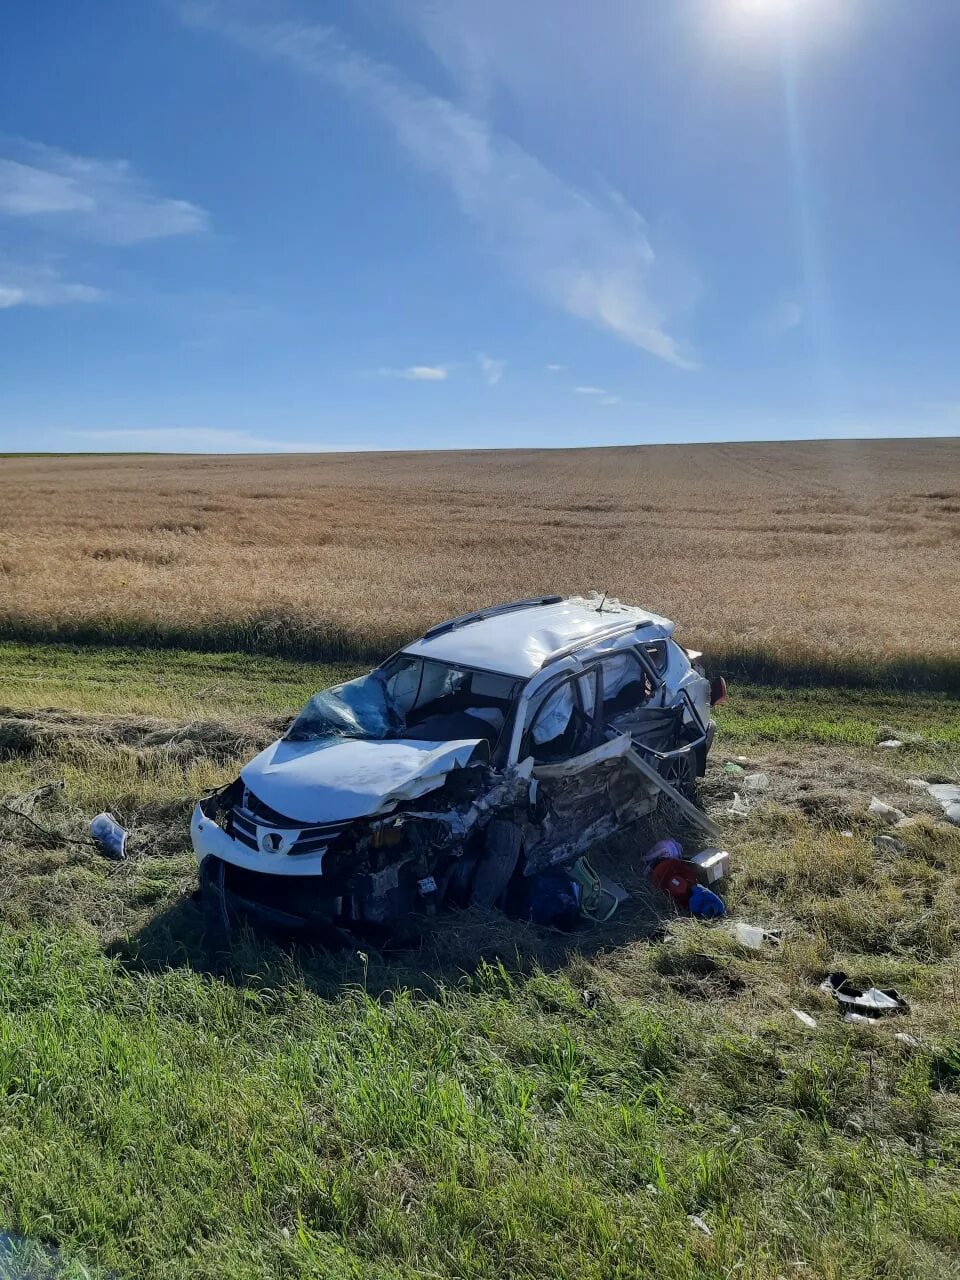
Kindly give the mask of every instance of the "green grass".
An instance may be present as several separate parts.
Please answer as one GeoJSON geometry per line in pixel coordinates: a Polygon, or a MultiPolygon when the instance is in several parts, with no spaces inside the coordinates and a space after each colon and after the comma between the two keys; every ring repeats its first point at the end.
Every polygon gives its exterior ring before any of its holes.
{"type": "Polygon", "coordinates": [[[5,642],[0,643],[0,705],[29,709],[48,707],[116,714],[141,713],[185,719],[230,719],[295,711],[318,689],[356,674],[359,667],[232,653],[200,653],[196,651],[5,642]]]}
{"type": "MultiPolygon", "coordinates": [[[[0,615],[0,640],[35,645],[113,646],[129,650],[189,650],[198,653],[238,653],[306,662],[373,665],[414,638],[404,626],[352,627],[320,618],[310,625],[276,613],[200,624],[108,614],[100,618],[36,620],[8,610],[0,615]]],[[[698,640],[706,648],[712,672],[739,680],[795,686],[820,685],[828,687],[943,691],[960,696],[960,657],[954,652],[876,654],[868,652],[833,654],[801,644],[771,646],[712,644],[708,635],[698,640]]]]}
{"type": "MultiPolygon", "coordinates": [[[[128,862],[105,863],[87,845],[48,838],[17,818],[0,819],[0,1229],[55,1248],[82,1273],[141,1278],[536,1277],[776,1280],[779,1276],[932,1280],[958,1273],[960,1226],[960,835],[929,811],[902,832],[904,851],[876,850],[864,803],[872,788],[922,812],[902,778],[922,765],[949,774],[960,756],[958,704],[940,696],[736,686],[722,715],[716,757],[747,753],[771,774],[772,787],[743,823],[723,819],[736,873],[725,892],[733,917],[784,930],[784,945],[755,953],[740,948],[724,928],[677,916],[632,878],[643,838],[624,852],[623,876],[636,890],[613,923],[571,938],[468,916],[441,922],[418,953],[285,951],[249,933],[238,935],[228,970],[209,970],[185,825],[197,791],[236,772],[245,753],[225,739],[131,745],[110,735],[111,715],[122,711],[188,719],[277,717],[342,671],[249,656],[4,645],[0,651],[0,703],[27,709],[51,705],[102,717],[102,735],[67,723],[37,744],[10,737],[0,749],[0,799],[53,779],[65,784],[34,810],[40,824],[80,842],[91,813],[110,807],[132,828],[128,862]],[[868,1028],[843,1024],[817,985],[833,967],[903,991],[910,1015],[868,1028]],[[890,754],[873,745],[885,726],[924,742],[890,754]],[[817,1030],[801,1027],[790,1007],[813,1014],[817,1030]],[[919,1050],[894,1039],[901,1029],[920,1038],[919,1050]]],[[[716,802],[737,784],[717,768],[706,788],[716,802]]]]}

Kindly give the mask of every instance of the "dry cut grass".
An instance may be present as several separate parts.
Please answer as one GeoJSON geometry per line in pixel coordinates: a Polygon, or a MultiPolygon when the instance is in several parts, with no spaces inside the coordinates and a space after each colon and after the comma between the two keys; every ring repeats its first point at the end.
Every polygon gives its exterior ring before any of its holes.
{"type": "Polygon", "coordinates": [[[902,675],[960,669],[960,440],[668,446],[571,450],[256,457],[21,457],[0,459],[0,634],[155,643],[331,657],[371,658],[449,614],[525,594],[597,588],[672,616],[689,644],[781,672],[801,666],[867,671],[879,658],[902,675]]]}

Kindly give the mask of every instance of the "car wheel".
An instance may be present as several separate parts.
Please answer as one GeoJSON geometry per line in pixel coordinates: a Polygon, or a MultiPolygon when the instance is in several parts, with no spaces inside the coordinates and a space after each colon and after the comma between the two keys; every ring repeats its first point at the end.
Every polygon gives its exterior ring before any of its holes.
{"type": "Polygon", "coordinates": [[[204,926],[204,942],[211,961],[221,957],[229,950],[230,932],[230,923],[224,890],[225,864],[220,858],[210,855],[201,862],[199,872],[200,892],[204,926]]]}
{"type": "Polygon", "coordinates": [[[694,751],[687,751],[664,762],[660,771],[662,776],[678,791],[688,799],[692,799],[696,789],[696,781],[697,773],[694,751]]]}
{"type": "Polygon", "coordinates": [[[521,832],[515,823],[502,819],[493,819],[486,828],[484,849],[479,859],[473,876],[470,899],[472,905],[488,910],[495,907],[505,892],[519,861],[521,845],[521,832]]]}
{"type": "MultiPolygon", "coordinates": [[[[660,775],[688,800],[695,801],[697,776],[695,755],[691,749],[660,764],[660,775]]],[[[660,816],[671,826],[678,826],[688,821],[687,817],[671,799],[667,794],[661,793],[659,804],[660,816]]]]}

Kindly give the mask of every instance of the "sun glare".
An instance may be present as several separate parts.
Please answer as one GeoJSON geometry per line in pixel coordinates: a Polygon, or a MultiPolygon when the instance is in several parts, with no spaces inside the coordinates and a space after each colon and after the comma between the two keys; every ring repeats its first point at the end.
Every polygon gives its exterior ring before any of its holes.
{"type": "Polygon", "coordinates": [[[714,0],[713,7],[716,18],[716,26],[738,45],[757,45],[761,47],[783,38],[809,45],[825,39],[832,40],[838,31],[851,17],[855,6],[852,0],[714,0]]]}

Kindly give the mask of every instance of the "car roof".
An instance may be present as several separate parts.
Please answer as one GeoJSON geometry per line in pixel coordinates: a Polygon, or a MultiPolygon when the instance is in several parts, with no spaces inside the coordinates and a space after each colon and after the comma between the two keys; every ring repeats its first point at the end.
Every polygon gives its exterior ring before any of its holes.
{"type": "Polygon", "coordinates": [[[663,617],[633,606],[626,606],[608,599],[600,610],[601,599],[545,597],[541,600],[524,601],[479,612],[434,628],[423,637],[403,649],[403,653],[527,679],[539,671],[545,663],[564,653],[617,634],[631,634],[633,628],[643,625],[660,628],[660,634],[672,635],[673,624],[663,617]]]}

